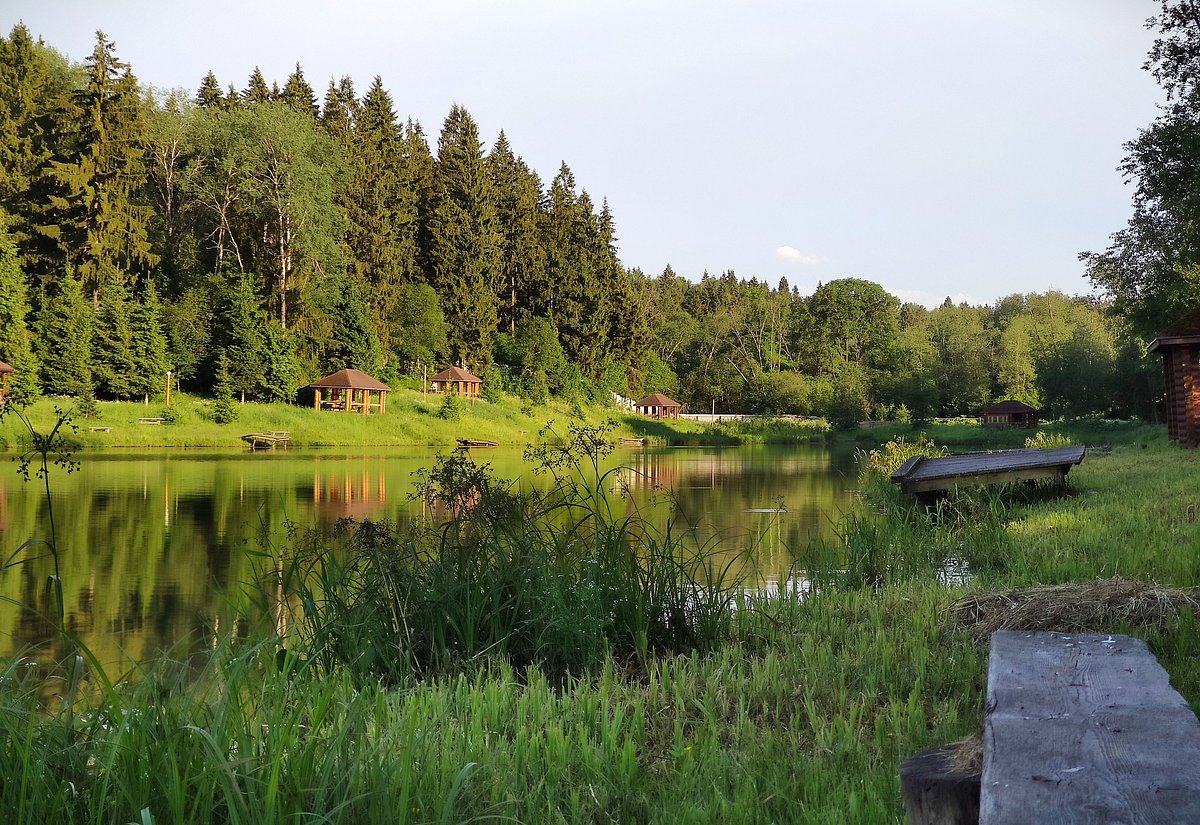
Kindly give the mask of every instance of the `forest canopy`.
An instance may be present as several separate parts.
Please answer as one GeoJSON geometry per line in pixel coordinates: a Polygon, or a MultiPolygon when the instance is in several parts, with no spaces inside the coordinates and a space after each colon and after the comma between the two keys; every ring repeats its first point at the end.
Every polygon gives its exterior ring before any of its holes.
{"type": "Polygon", "coordinates": [[[490,147],[466,107],[452,106],[432,144],[420,122],[402,116],[380,76],[361,95],[348,76],[330,83],[320,99],[299,65],[281,84],[256,70],[242,82],[205,74],[193,92],[156,93],[142,84],[102,32],[88,60],[74,66],[19,24],[0,43],[0,356],[18,369],[12,392],[19,401],[44,393],[125,399],[156,393],[168,369],[191,391],[212,395],[215,383],[246,400],[293,400],[299,387],[328,371],[352,366],[392,382],[418,379],[428,368],[457,363],[483,374],[491,386],[540,404],[550,394],[579,401],[666,391],[694,409],[831,416],[839,420],[971,414],[994,398],[1016,398],[1058,415],[1151,415],[1158,370],[1145,361],[1145,345],[1104,303],[1055,293],[1008,296],[993,306],[903,304],[876,284],[856,277],[828,281],[806,296],[782,279],[775,285],[729,272],[686,279],[670,269],[651,277],[619,260],[616,219],[604,198],[595,201],[564,161],[547,182],[523,160],[502,130],[490,147]]]}

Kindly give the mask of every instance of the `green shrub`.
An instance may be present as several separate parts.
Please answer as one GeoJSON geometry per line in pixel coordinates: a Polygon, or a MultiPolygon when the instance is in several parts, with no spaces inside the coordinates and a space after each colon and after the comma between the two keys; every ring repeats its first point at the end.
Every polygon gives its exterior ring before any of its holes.
{"type": "Polygon", "coordinates": [[[447,421],[458,421],[462,416],[465,411],[465,404],[462,398],[456,393],[448,392],[443,395],[442,400],[437,413],[438,417],[447,421]]]}

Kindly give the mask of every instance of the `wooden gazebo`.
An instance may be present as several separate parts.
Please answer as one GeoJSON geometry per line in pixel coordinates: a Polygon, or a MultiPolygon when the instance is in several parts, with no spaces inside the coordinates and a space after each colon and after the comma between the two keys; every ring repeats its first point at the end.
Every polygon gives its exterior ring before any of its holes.
{"type": "Polygon", "coordinates": [[[475,398],[479,396],[482,383],[482,379],[459,367],[451,367],[434,375],[430,380],[430,391],[436,393],[455,393],[468,398],[475,398]]]}
{"type": "Polygon", "coordinates": [[[1165,378],[1168,433],[1170,438],[1182,447],[1193,448],[1200,446],[1200,335],[1185,336],[1164,336],[1155,338],[1149,346],[1149,352],[1157,352],[1162,356],[1165,378]]]}
{"type": "Polygon", "coordinates": [[[8,393],[8,384],[11,374],[15,371],[13,367],[5,362],[0,361],[0,406],[4,405],[7,401],[8,393]]]}
{"type": "Polygon", "coordinates": [[[664,394],[656,392],[643,398],[635,403],[635,410],[640,414],[657,419],[678,419],[681,411],[681,405],[664,394]]]}
{"type": "Polygon", "coordinates": [[[331,410],[369,414],[374,410],[381,414],[386,412],[386,400],[390,387],[367,374],[355,369],[342,369],[309,385],[314,391],[314,408],[318,410],[331,410]]]}
{"type": "Polygon", "coordinates": [[[979,410],[977,415],[981,424],[986,427],[1035,427],[1038,422],[1038,410],[1020,401],[1008,399],[998,402],[979,410]]]}

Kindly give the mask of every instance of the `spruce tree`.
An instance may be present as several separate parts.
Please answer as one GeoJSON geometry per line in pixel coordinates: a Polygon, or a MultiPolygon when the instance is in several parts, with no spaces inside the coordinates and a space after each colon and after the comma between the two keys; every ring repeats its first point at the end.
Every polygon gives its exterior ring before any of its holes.
{"type": "Polygon", "coordinates": [[[343,77],[341,83],[336,85],[331,79],[325,97],[320,120],[329,134],[344,151],[350,144],[357,113],[357,102],[353,95],[353,83],[348,77],[343,77]]]}
{"type": "Polygon", "coordinates": [[[46,392],[53,394],[81,395],[92,391],[92,380],[90,368],[93,316],[91,307],[84,297],[79,279],[68,269],[48,285],[37,316],[35,350],[41,365],[42,384],[46,392]]]}
{"type": "Polygon", "coordinates": [[[133,311],[131,298],[123,281],[113,280],[103,286],[100,295],[100,307],[92,330],[91,373],[96,389],[100,394],[119,399],[131,399],[139,394],[142,384],[136,359],[132,318],[133,311]]]}
{"type": "Polygon", "coordinates": [[[361,107],[354,130],[349,181],[341,196],[348,221],[347,243],[353,256],[352,267],[360,284],[367,285],[372,313],[386,339],[390,336],[385,321],[394,310],[401,285],[420,278],[417,260],[417,190],[404,155],[404,147],[390,97],[377,75],[361,107]]]}
{"type": "Polygon", "coordinates": [[[513,334],[521,313],[536,315],[545,315],[544,297],[547,292],[545,251],[542,245],[539,228],[542,195],[540,180],[512,150],[505,134],[502,130],[488,158],[488,165],[493,184],[498,222],[503,234],[501,259],[503,284],[500,305],[501,326],[513,334]]]}
{"type": "Polygon", "coordinates": [[[290,75],[278,97],[280,101],[297,111],[309,115],[315,120],[319,119],[320,111],[314,89],[305,79],[299,63],[297,63],[294,72],[290,75]]]}
{"type": "Polygon", "coordinates": [[[49,149],[46,143],[46,114],[52,105],[47,93],[50,71],[45,47],[36,44],[23,24],[17,24],[6,39],[0,38],[0,209],[5,209],[14,220],[9,227],[21,244],[28,235],[30,200],[29,188],[37,169],[49,158],[49,149]]]}
{"type": "Polygon", "coordinates": [[[214,421],[219,424],[231,423],[237,419],[240,412],[232,387],[229,358],[223,349],[218,356],[214,387],[214,421]]]}
{"type": "Polygon", "coordinates": [[[210,70],[204,77],[195,97],[196,105],[204,109],[217,109],[224,108],[225,103],[221,88],[214,72],[210,70]]]}
{"type": "Polygon", "coordinates": [[[142,141],[145,130],[142,103],[136,80],[126,64],[117,59],[112,43],[99,31],[96,46],[86,65],[86,84],[73,95],[73,111],[56,113],[58,117],[74,116],[78,130],[64,160],[52,160],[43,170],[43,190],[47,196],[39,205],[34,229],[53,245],[63,260],[74,266],[96,305],[102,285],[127,278],[129,273],[149,268],[159,262],[150,245],[148,227],[153,213],[135,200],[147,179],[142,141]]]}
{"type": "Polygon", "coordinates": [[[299,382],[299,373],[294,340],[286,329],[273,321],[267,324],[265,333],[266,369],[264,384],[264,398],[268,401],[290,403],[294,401],[299,382]]]}
{"type": "Polygon", "coordinates": [[[248,273],[239,273],[225,289],[220,316],[223,328],[218,336],[219,345],[231,360],[230,380],[232,389],[245,401],[247,395],[257,395],[266,382],[267,363],[266,342],[263,333],[266,317],[255,289],[253,276],[248,273]]]}
{"type": "Polygon", "coordinates": [[[271,101],[272,97],[271,92],[259,67],[256,66],[249,79],[247,87],[241,96],[248,106],[264,104],[271,101]]]}
{"type": "Polygon", "coordinates": [[[133,352],[135,367],[134,382],[134,394],[153,395],[165,386],[165,375],[170,366],[167,355],[167,340],[163,330],[162,308],[152,279],[147,279],[141,293],[140,298],[133,306],[131,319],[133,352]]]}
{"type": "Polygon", "coordinates": [[[500,269],[501,238],[496,219],[491,179],[485,166],[476,124],[463,107],[455,105],[446,119],[439,140],[439,148],[434,180],[433,207],[430,225],[435,282],[450,328],[450,349],[455,360],[476,365],[486,364],[491,358],[491,340],[497,324],[502,273],[500,269]]]}
{"type": "Polygon", "coordinates": [[[28,404],[37,398],[39,388],[37,359],[34,354],[28,325],[32,320],[24,275],[19,261],[15,242],[0,220],[0,360],[7,362],[15,370],[8,383],[8,398],[19,404],[28,404]]]}

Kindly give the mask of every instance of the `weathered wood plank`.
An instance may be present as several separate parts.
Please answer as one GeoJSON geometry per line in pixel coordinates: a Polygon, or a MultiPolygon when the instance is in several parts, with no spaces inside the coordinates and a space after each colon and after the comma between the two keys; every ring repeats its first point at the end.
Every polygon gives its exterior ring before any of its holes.
{"type": "Polygon", "coordinates": [[[979,818],[980,792],[980,775],[977,764],[974,770],[956,765],[954,757],[959,749],[953,744],[914,755],[901,765],[900,775],[908,825],[977,825],[979,818]]]}
{"type": "Polygon", "coordinates": [[[980,825],[1028,825],[1032,823],[1154,825],[1200,823],[1200,722],[1180,695],[1170,687],[1168,675],[1142,642],[1125,636],[999,631],[993,635],[989,662],[988,711],[985,719],[980,825]]]}

